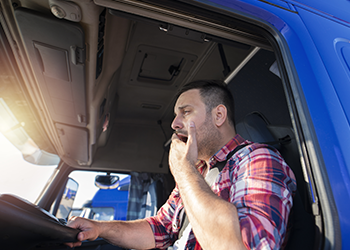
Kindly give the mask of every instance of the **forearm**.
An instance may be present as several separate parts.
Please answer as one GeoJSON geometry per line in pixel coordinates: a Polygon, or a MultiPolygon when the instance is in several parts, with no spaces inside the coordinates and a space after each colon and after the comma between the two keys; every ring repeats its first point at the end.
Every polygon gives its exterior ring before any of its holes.
{"type": "Polygon", "coordinates": [[[236,207],[232,204],[223,200],[223,199],[214,194],[199,172],[192,166],[180,169],[183,170],[176,174],[175,178],[186,209],[186,213],[191,223],[194,232],[198,241],[201,245],[203,249],[246,249],[243,244],[241,236],[239,221],[236,207]]]}
{"type": "Polygon", "coordinates": [[[125,248],[142,249],[150,249],[155,247],[155,242],[153,232],[150,226],[146,220],[128,221],[96,221],[83,218],[79,217],[72,217],[66,226],[79,229],[81,232],[77,236],[77,242],[67,243],[65,244],[71,247],[75,247],[81,245],[83,241],[88,240],[92,241],[99,237],[103,238],[112,244],[120,246],[125,248]]]}
{"type": "Polygon", "coordinates": [[[129,249],[150,249],[155,247],[154,235],[150,226],[147,221],[143,220],[138,220],[134,221],[125,221],[98,222],[99,226],[100,235],[99,236],[114,245],[129,249]]]}

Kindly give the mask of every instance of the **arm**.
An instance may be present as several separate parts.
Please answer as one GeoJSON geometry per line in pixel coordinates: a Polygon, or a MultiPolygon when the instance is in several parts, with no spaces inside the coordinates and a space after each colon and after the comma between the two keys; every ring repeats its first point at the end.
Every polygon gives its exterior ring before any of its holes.
{"type": "Polygon", "coordinates": [[[195,235],[198,241],[203,249],[246,249],[242,241],[239,220],[236,207],[232,204],[222,199],[215,194],[213,192],[195,167],[195,163],[197,159],[197,145],[195,136],[196,134],[193,122],[188,129],[189,136],[186,144],[174,136],[169,157],[170,166],[171,170],[179,189],[186,211],[188,217],[195,235]]]}
{"type": "Polygon", "coordinates": [[[73,228],[77,228],[82,230],[77,237],[79,242],[71,243],[66,244],[71,247],[80,246],[84,240],[94,240],[98,237],[103,238],[112,244],[115,245],[130,249],[132,248],[137,249],[150,249],[155,247],[155,244],[153,232],[149,224],[146,220],[126,221],[95,221],[82,218],[78,217],[73,217],[67,225],[73,228]]]}
{"type": "Polygon", "coordinates": [[[189,171],[182,176],[178,175],[179,179],[183,178],[179,187],[182,198],[186,209],[186,213],[188,216],[197,239],[203,249],[246,249],[242,241],[239,220],[236,207],[232,204],[215,195],[203,178],[195,168],[194,171],[189,171]]]}

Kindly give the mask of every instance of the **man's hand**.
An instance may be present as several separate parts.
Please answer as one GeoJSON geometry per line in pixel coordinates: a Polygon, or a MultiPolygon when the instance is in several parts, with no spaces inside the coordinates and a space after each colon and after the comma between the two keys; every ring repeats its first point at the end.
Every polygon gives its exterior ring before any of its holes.
{"type": "Polygon", "coordinates": [[[170,169],[174,176],[176,176],[178,172],[183,170],[184,167],[189,166],[194,166],[197,161],[198,155],[198,151],[196,137],[196,130],[194,122],[190,121],[188,125],[188,137],[186,143],[179,139],[179,137],[173,133],[171,146],[169,156],[169,161],[170,169]]]}
{"type": "Polygon", "coordinates": [[[95,240],[99,235],[99,229],[98,222],[94,221],[93,221],[79,217],[72,217],[67,224],[67,226],[78,229],[82,231],[78,234],[77,239],[79,241],[72,243],[66,243],[69,247],[73,247],[80,246],[84,240],[95,240]]]}

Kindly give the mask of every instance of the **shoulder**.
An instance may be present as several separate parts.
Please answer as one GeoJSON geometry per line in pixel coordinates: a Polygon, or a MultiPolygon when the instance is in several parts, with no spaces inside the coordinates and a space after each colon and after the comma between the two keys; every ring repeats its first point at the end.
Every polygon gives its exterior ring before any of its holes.
{"type": "Polygon", "coordinates": [[[230,161],[235,159],[242,160],[245,158],[259,157],[274,158],[282,158],[282,157],[278,150],[271,146],[266,144],[254,143],[245,142],[245,143],[238,146],[238,147],[242,147],[236,153],[231,156],[230,161]]]}
{"type": "Polygon", "coordinates": [[[247,156],[248,155],[251,157],[258,157],[275,158],[283,160],[282,156],[278,150],[272,146],[266,144],[254,143],[248,147],[248,148],[250,152],[247,152],[247,156]]]}
{"type": "Polygon", "coordinates": [[[255,143],[251,143],[240,150],[234,155],[230,159],[230,165],[235,165],[238,169],[242,170],[247,168],[251,171],[255,172],[255,173],[263,171],[270,172],[274,172],[278,171],[289,172],[289,167],[286,163],[281,155],[278,150],[273,147],[266,144],[255,143]]]}

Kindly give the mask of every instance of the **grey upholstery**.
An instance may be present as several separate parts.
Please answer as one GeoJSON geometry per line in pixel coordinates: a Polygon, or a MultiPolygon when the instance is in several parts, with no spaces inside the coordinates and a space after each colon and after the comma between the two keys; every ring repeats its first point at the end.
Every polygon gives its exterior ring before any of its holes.
{"type": "Polygon", "coordinates": [[[259,113],[255,112],[248,115],[244,118],[244,120],[236,125],[236,129],[237,131],[243,138],[248,139],[254,142],[270,142],[275,141],[275,139],[268,128],[266,119],[259,113]]]}

